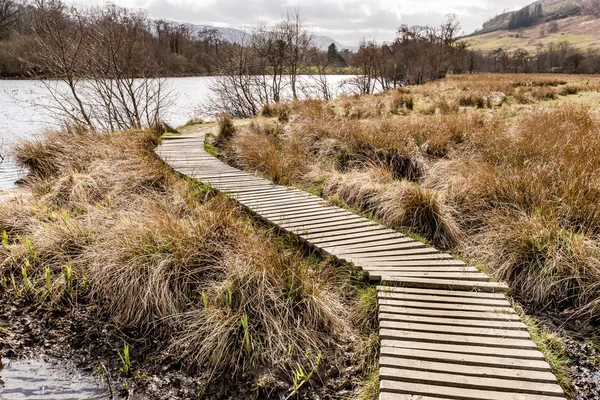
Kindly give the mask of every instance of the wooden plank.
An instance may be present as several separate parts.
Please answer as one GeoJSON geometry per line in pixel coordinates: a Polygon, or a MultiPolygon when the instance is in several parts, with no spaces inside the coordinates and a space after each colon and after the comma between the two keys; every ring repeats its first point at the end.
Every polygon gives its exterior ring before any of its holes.
{"type": "Polygon", "coordinates": [[[446,374],[435,372],[416,371],[407,369],[400,369],[385,367],[380,367],[380,380],[391,380],[396,381],[420,383],[436,385],[441,385],[458,388],[462,391],[470,389],[485,390],[488,394],[492,391],[523,394],[528,394],[540,396],[563,397],[562,389],[556,384],[544,383],[538,382],[534,385],[529,382],[525,382],[517,380],[511,380],[468,376],[451,373],[446,374]]]}
{"type": "Polygon", "coordinates": [[[466,265],[462,260],[448,259],[443,260],[412,261],[396,261],[384,262],[386,261],[378,262],[368,262],[369,265],[375,265],[383,267],[386,266],[435,266],[439,265],[458,266],[462,266],[466,265]]]}
{"type": "Polygon", "coordinates": [[[461,327],[453,325],[438,325],[423,323],[392,321],[380,320],[380,328],[412,331],[419,332],[440,333],[444,333],[468,335],[480,336],[503,337],[511,338],[532,339],[527,331],[515,330],[507,330],[490,328],[470,327],[461,327]]]}
{"type": "Polygon", "coordinates": [[[389,306],[385,304],[379,304],[380,311],[389,313],[430,317],[451,318],[466,320],[476,320],[483,321],[487,320],[494,321],[520,321],[519,317],[515,314],[488,312],[460,311],[437,309],[417,308],[409,307],[389,306]]]}
{"type": "Polygon", "coordinates": [[[320,206],[320,207],[310,212],[304,210],[286,211],[285,213],[277,212],[261,212],[261,216],[271,217],[275,217],[279,216],[283,218],[284,217],[304,217],[322,215],[346,215],[348,213],[338,208],[320,206]]]}
{"type": "Polygon", "coordinates": [[[484,312],[504,314],[514,314],[515,312],[512,307],[507,307],[472,304],[463,304],[441,303],[434,303],[426,301],[411,301],[398,299],[382,298],[378,297],[378,304],[383,305],[396,306],[406,308],[408,307],[413,308],[456,311],[465,311],[484,312]]]}
{"type": "Polygon", "coordinates": [[[382,392],[379,396],[379,400],[455,400],[448,398],[435,396],[437,397],[424,396],[420,394],[403,394],[386,392],[382,392]]]}
{"type": "Polygon", "coordinates": [[[252,200],[238,199],[239,202],[244,204],[252,208],[256,208],[257,212],[259,208],[263,209],[269,207],[273,208],[287,205],[298,204],[306,204],[321,205],[321,201],[310,198],[293,197],[295,198],[279,199],[271,199],[266,198],[262,200],[252,200]]]}
{"type": "Polygon", "coordinates": [[[339,247],[338,251],[341,253],[345,253],[349,252],[353,254],[357,254],[362,252],[371,253],[374,251],[382,251],[386,249],[394,248],[396,250],[402,250],[412,248],[420,248],[425,247],[422,243],[416,242],[412,239],[404,236],[400,233],[396,232],[396,236],[393,238],[373,243],[357,243],[339,247]]]}
{"type": "Polygon", "coordinates": [[[533,350],[537,349],[535,343],[531,340],[508,338],[500,338],[485,336],[486,337],[468,335],[431,333],[423,332],[406,331],[395,329],[380,328],[380,339],[403,340],[414,342],[414,341],[441,344],[486,347],[512,349],[520,349],[533,350]]]}
{"type": "MultiPolygon", "coordinates": [[[[425,266],[421,267],[415,266],[410,267],[386,267],[385,271],[394,271],[394,270],[406,272],[425,272],[423,271],[432,272],[463,272],[467,271],[474,272],[478,272],[475,267],[463,266],[425,266]]],[[[377,267],[367,266],[358,264],[363,270],[375,273],[381,273],[381,270],[377,267]]]]}
{"type": "MultiPolygon", "coordinates": [[[[397,358],[408,364],[414,361],[423,361],[447,364],[456,364],[468,366],[469,368],[474,367],[500,368],[513,369],[520,371],[537,372],[548,374],[554,378],[549,365],[545,361],[526,359],[521,359],[510,357],[503,357],[465,354],[424,349],[416,349],[397,347],[393,347],[381,346],[381,353],[382,357],[391,358],[397,358]],[[407,363],[405,360],[411,360],[407,363]]],[[[542,377],[547,375],[538,375],[537,379],[543,379],[542,377]]],[[[530,376],[535,377],[535,375],[530,376]]]]}
{"type": "Polygon", "coordinates": [[[371,224],[362,226],[345,228],[343,227],[339,229],[331,228],[327,231],[314,232],[310,231],[311,232],[301,235],[308,240],[315,239],[317,240],[322,239],[326,241],[332,241],[338,238],[345,238],[360,237],[361,234],[369,232],[386,231],[383,227],[376,225],[371,224]]]}
{"type": "Polygon", "coordinates": [[[334,226],[355,225],[353,224],[361,225],[359,224],[371,223],[371,221],[357,217],[353,219],[349,219],[345,217],[337,217],[339,218],[327,219],[323,219],[314,221],[304,222],[297,222],[286,224],[286,228],[299,229],[316,229],[334,226]]]}
{"type": "Polygon", "coordinates": [[[428,294],[397,292],[378,291],[378,298],[385,299],[392,299],[414,301],[423,301],[433,303],[460,304],[482,305],[504,307],[511,307],[510,302],[506,299],[490,299],[473,297],[443,296],[428,294]]]}
{"type": "MultiPolygon", "coordinates": [[[[387,356],[383,355],[380,359],[380,366],[396,369],[406,369],[419,371],[454,374],[459,374],[463,376],[503,379],[511,381],[518,381],[530,385],[533,383],[544,383],[557,384],[556,378],[550,371],[534,371],[505,366],[504,364],[497,364],[494,366],[477,366],[435,361],[429,361],[411,358],[403,358],[387,356]]],[[[382,379],[387,378],[382,375],[382,379]]],[[[501,359],[496,360],[501,361],[501,359]]]]}
{"type": "Polygon", "coordinates": [[[280,200],[278,201],[286,200],[309,199],[315,200],[323,203],[323,200],[319,198],[312,196],[306,196],[299,194],[294,193],[282,192],[283,193],[274,194],[264,193],[248,195],[240,195],[236,197],[241,201],[246,201],[250,202],[255,201],[273,201],[280,200]]]}
{"type": "MultiPolygon", "coordinates": [[[[277,191],[277,196],[296,196],[296,195],[308,197],[312,197],[319,198],[309,194],[296,189],[273,184],[274,187],[277,191]]],[[[266,192],[254,189],[255,190],[246,190],[239,193],[240,198],[246,198],[251,199],[260,198],[270,193],[266,192]]]]}
{"type": "Polygon", "coordinates": [[[243,204],[250,208],[255,212],[260,213],[263,211],[286,210],[292,209],[309,208],[307,207],[313,208],[322,207],[319,203],[311,199],[300,199],[296,200],[292,200],[275,202],[265,203],[257,201],[253,202],[239,201],[243,204]]]}
{"type": "Polygon", "coordinates": [[[334,222],[340,220],[344,220],[349,217],[345,214],[341,213],[336,209],[328,209],[328,212],[324,213],[317,213],[314,215],[298,215],[288,220],[279,223],[301,224],[308,223],[312,224],[320,222],[334,222]]]}
{"type": "Polygon", "coordinates": [[[330,254],[334,254],[329,250],[333,251],[337,248],[359,243],[375,242],[383,240],[391,239],[395,239],[399,238],[399,234],[394,232],[395,233],[378,234],[374,236],[366,238],[358,238],[345,240],[341,240],[330,243],[323,244],[319,246],[324,250],[330,252],[330,254]]]}
{"type": "Polygon", "coordinates": [[[380,235],[391,234],[395,234],[395,232],[385,228],[381,227],[378,229],[370,229],[363,232],[355,233],[351,234],[335,235],[330,235],[323,237],[310,238],[310,242],[318,244],[325,245],[333,243],[339,243],[340,241],[355,240],[360,240],[367,237],[372,236],[372,234],[380,235]]]}
{"type": "Polygon", "coordinates": [[[344,256],[345,259],[358,260],[361,262],[376,265],[379,263],[388,263],[398,261],[423,261],[427,260],[431,261],[438,260],[449,260],[454,258],[451,255],[437,252],[432,253],[426,250],[420,253],[407,254],[403,256],[386,257],[386,256],[379,257],[375,256],[371,257],[355,256],[344,256]]]}
{"type": "Polygon", "coordinates": [[[399,240],[375,243],[358,244],[355,246],[349,246],[343,249],[352,252],[352,254],[359,253],[370,253],[379,251],[394,250],[402,251],[407,249],[420,248],[425,248],[426,245],[411,238],[405,236],[400,233],[398,233],[399,240]]]}
{"type": "Polygon", "coordinates": [[[265,216],[270,217],[278,215],[285,216],[283,215],[288,215],[309,214],[313,212],[320,212],[325,210],[322,205],[316,204],[301,204],[299,205],[295,205],[272,207],[267,207],[263,208],[256,206],[255,209],[260,210],[259,214],[265,216]]]}
{"type": "Polygon", "coordinates": [[[512,359],[536,360],[545,362],[543,354],[537,350],[532,349],[512,348],[506,348],[481,346],[462,344],[457,344],[440,343],[424,341],[413,341],[406,339],[402,339],[392,338],[394,339],[381,338],[381,347],[404,348],[422,350],[445,352],[454,355],[458,354],[484,356],[489,356],[512,359]]]}
{"type": "Polygon", "coordinates": [[[373,276],[383,282],[396,283],[404,286],[430,289],[459,290],[474,291],[472,290],[499,292],[507,292],[509,288],[508,288],[507,284],[500,282],[465,282],[454,280],[439,280],[403,277],[395,277],[392,275],[383,274],[373,276]]]}
{"type": "Polygon", "coordinates": [[[467,319],[447,318],[413,315],[398,313],[388,312],[388,308],[393,308],[393,306],[380,306],[378,315],[379,321],[393,321],[415,323],[424,323],[432,326],[437,325],[444,325],[486,328],[494,328],[508,330],[513,330],[528,331],[527,326],[521,322],[517,320],[508,321],[504,320],[487,320],[467,319]]]}
{"type": "Polygon", "coordinates": [[[496,293],[491,293],[472,291],[461,291],[443,290],[435,289],[437,290],[415,288],[386,286],[377,286],[377,290],[381,292],[406,293],[414,294],[442,296],[455,297],[471,297],[481,299],[481,298],[492,299],[502,299],[506,300],[506,296],[504,294],[496,293]]]}
{"type": "MultiPolygon", "coordinates": [[[[212,184],[220,184],[224,183],[226,184],[230,183],[234,184],[257,183],[270,184],[269,181],[265,182],[261,179],[250,176],[245,177],[222,177],[202,179],[202,181],[208,182],[212,184]]],[[[202,172],[196,172],[193,177],[196,178],[196,173],[201,174],[202,172]]],[[[199,171],[199,169],[194,170],[199,171]]]]}
{"type": "MultiPolygon", "coordinates": [[[[385,274],[390,275],[396,278],[402,278],[406,277],[413,278],[418,278],[436,280],[446,279],[461,280],[467,282],[485,282],[489,281],[489,277],[487,275],[476,272],[447,272],[443,271],[439,272],[427,271],[421,272],[409,271],[405,271],[400,268],[391,268],[383,269],[380,267],[372,267],[370,268],[364,268],[372,275],[380,275],[385,274]]],[[[357,263],[356,263],[356,265],[362,265],[357,263]]]]}
{"type": "Polygon", "coordinates": [[[266,195],[277,194],[286,194],[288,190],[280,186],[277,186],[273,185],[273,186],[267,189],[261,188],[251,188],[241,189],[232,196],[234,196],[238,197],[248,193],[261,193],[266,195]]]}
{"type": "Polygon", "coordinates": [[[300,225],[293,228],[311,234],[311,235],[316,234],[331,232],[339,232],[354,229],[375,226],[379,226],[375,224],[368,220],[354,220],[352,221],[342,221],[327,223],[323,223],[318,225],[306,226],[300,225]]]}
{"type": "Polygon", "coordinates": [[[380,258],[395,257],[399,256],[402,257],[407,255],[418,254],[438,254],[446,258],[452,258],[451,254],[443,253],[434,248],[423,246],[407,246],[407,248],[398,250],[390,251],[381,251],[375,250],[359,252],[350,252],[350,250],[346,253],[341,254],[344,255],[361,258],[380,258]]]}
{"type": "Polygon", "coordinates": [[[260,182],[254,183],[241,183],[237,182],[227,183],[218,183],[212,182],[204,181],[202,182],[208,183],[216,189],[227,192],[241,190],[239,189],[252,187],[255,188],[267,188],[271,187],[271,184],[264,183],[260,182]]]}

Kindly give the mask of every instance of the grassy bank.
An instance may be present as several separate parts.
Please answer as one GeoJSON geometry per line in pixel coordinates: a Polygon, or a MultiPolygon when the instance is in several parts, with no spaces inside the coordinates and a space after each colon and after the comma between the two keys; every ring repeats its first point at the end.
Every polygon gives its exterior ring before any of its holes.
{"type": "Polygon", "coordinates": [[[82,313],[95,323],[62,340],[80,346],[93,330],[97,340],[126,341],[127,345],[101,355],[109,367],[107,372],[124,396],[134,387],[148,398],[162,398],[177,388],[180,398],[201,398],[205,396],[280,398],[304,392],[324,393],[346,391],[350,397],[360,392],[360,382],[373,367],[363,362],[374,348],[369,342],[373,327],[368,309],[362,306],[360,294],[368,287],[354,271],[305,252],[301,247],[253,220],[233,202],[198,183],[175,174],[152,153],[159,137],[149,131],[99,134],[76,130],[47,133],[42,139],[17,145],[15,156],[30,172],[24,183],[31,195],[0,202],[0,269],[4,304],[12,304],[15,316],[33,312],[51,320],[45,333],[52,332],[52,325],[82,313]],[[156,390],[156,377],[177,372],[179,384],[156,390]]]}
{"type": "Polygon", "coordinates": [[[352,96],[329,102],[307,101],[269,106],[248,126],[239,130],[221,145],[220,154],[231,164],[260,174],[280,183],[294,185],[374,218],[393,228],[422,237],[440,248],[452,251],[482,267],[496,278],[508,282],[516,299],[530,312],[555,321],[558,332],[566,329],[580,337],[595,338],[600,320],[600,218],[598,213],[600,164],[600,78],[592,76],[542,75],[473,75],[452,77],[418,87],[407,87],[372,96],[352,96]]]}

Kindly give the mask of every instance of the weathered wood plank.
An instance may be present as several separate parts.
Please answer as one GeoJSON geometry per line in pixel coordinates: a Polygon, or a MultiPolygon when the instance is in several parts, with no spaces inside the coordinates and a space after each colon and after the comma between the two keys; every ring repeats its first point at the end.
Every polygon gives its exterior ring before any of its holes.
{"type": "Polygon", "coordinates": [[[471,304],[435,303],[427,301],[405,300],[382,297],[378,297],[378,304],[392,306],[439,310],[460,311],[488,312],[492,313],[509,314],[514,314],[515,312],[513,308],[508,306],[496,306],[476,304],[471,304]]]}
{"type": "Polygon", "coordinates": [[[414,315],[399,313],[388,312],[388,308],[393,308],[393,306],[380,306],[378,316],[380,321],[393,321],[413,323],[424,323],[432,326],[439,325],[448,325],[460,327],[462,326],[467,327],[494,328],[508,330],[515,330],[528,331],[527,326],[518,320],[489,320],[469,319],[449,318],[414,315]]]}
{"type": "Polygon", "coordinates": [[[412,288],[406,287],[380,286],[376,286],[379,292],[404,293],[427,295],[455,297],[471,297],[479,299],[483,298],[490,299],[501,299],[506,300],[506,295],[499,293],[491,293],[475,291],[455,291],[449,290],[412,288]]]}
{"type": "Polygon", "coordinates": [[[388,305],[379,303],[379,309],[383,312],[398,314],[433,317],[461,319],[466,320],[478,320],[483,321],[487,320],[508,321],[520,321],[519,317],[515,314],[511,313],[483,312],[467,311],[449,310],[425,308],[403,307],[395,305],[388,305]]]}
{"type": "Polygon", "coordinates": [[[458,354],[484,356],[491,356],[512,359],[537,360],[545,363],[543,354],[537,350],[532,349],[512,348],[505,348],[459,344],[440,343],[425,341],[412,341],[407,339],[403,339],[391,338],[393,339],[381,338],[381,347],[403,348],[423,350],[445,352],[451,354],[458,354]]]}
{"type": "Polygon", "coordinates": [[[481,305],[507,307],[511,307],[510,302],[506,299],[498,298],[500,299],[492,299],[479,297],[455,296],[445,296],[433,294],[402,292],[386,291],[378,291],[378,298],[385,299],[392,299],[414,301],[423,301],[433,303],[462,304],[481,305]]]}
{"type": "MultiPolygon", "coordinates": [[[[407,369],[420,371],[455,374],[459,374],[463,376],[479,377],[501,379],[517,381],[531,385],[531,383],[546,383],[557,384],[556,378],[551,372],[545,371],[535,371],[508,367],[501,363],[494,366],[477,366],[435,361],[429,361],[411,358],[402,358],[383,355],[380,359],[380,366],[396,369],[407,369]]],[[[501,358],[496,360],[501,362],[501,358]]]]}
{"type": "Polygon", "coordinates": [[[430,289],[459,290],[469,291],[474,290],[498,292],[508,292],[508,286],[502,282],[464,282],[457,280],[439,280],[403,277],[396,277],[392,274],[383,274],[381,275],[376,275],[376,278],[384,283],[394,283],[405,286],[430,289]]]}
{"type": "Polygon", "coordinates": [[[532,372],[533,371],[549,374],[554,377],[547,362],[534,359],[522,359],[510,357],[501,357],[493,355],[488,356],[439,351],[427,349],[421,349],[381,346],[381,355],[390,358],[398,358],[407,364],[413,361],[424,361],[448,364],[458,364],[470,367],[487,367],[513,369],[532,372]]]}
{"type": "Polygon", "coordinates": [[[452,325],[436,325],[424,323],[403,322],[382,320],[380,323],[380,328],[413,331],[418,332],[441,333],[461,334],[468,335],[483,336],[502,337],[513,338],[530,339],[530,335],[527,331],[513,330],[506,330],[489,328],[469,327],[460,327],[452,325]]]}
{"type": "MultiPolygon", "coordinates": [[[[494,391],[508,393],[529,394],[542,397],[546,396],[563,398],[563,393],[561,387],[555,384],[539,383],[533,385],[529,382],[525,382],[517,380],[511,380],[476,377],[454,374],[447,374],[432,372],[417,371],[406,369],[394,369],[383,366],[380,370],[380,377],[383,381],[390,380],[431,385],[441,385],[458,388],[462,391],[473,389],[486,391],[488,396],[494,391]]],[[[501,396],[502,393],[497,394],[501,396]]]]}
{"type": "Polygon", "coordinates": [[[459,345],[469,345],[483,347],[487,347],[511,349],[521,349],[534,350],[538,348],[532,340],[509,338],[500,338],[485,336],[486,337],[454,334],[447,334],[407,331],[394,329],[380,328],[380,339],[402,340],[423,342],[440,344],[459,345]]]}

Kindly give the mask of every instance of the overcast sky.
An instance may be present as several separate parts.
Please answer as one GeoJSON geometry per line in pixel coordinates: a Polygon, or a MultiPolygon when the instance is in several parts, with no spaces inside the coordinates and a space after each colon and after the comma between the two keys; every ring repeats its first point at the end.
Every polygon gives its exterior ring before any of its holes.
{"type": "MultiPolygon", "coordinates": [[[[147,9],[150,18],[161,18],[183,22],[237,28],[250,27],[260,21],[269,22],[276,21],[288,9],[299,8],[301,15],[314,33],[328,36],[344,44],[355,45],[362,38],[373,39],[380,41],[393,39],[396,28],[401,24],[414,25],[437,24],[443,20],[446,14],[457,14],[465,33],[471,33],[487,19],[506,10],[514,10],[530,3],[534,0],[398,0],[201,0],[116,0],[115,3],[121,6],[147,9]]],[[[93,5],[103,4],[104,0],[70,0],[74,3],[93,5]]]]}

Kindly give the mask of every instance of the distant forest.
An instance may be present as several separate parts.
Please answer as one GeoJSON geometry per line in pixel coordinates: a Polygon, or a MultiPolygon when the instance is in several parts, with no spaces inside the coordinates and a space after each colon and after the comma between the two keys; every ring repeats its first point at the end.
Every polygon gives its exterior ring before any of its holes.
{"type": "MultiPolygon", "coordinates": [[[[209,28],[193,31],[190,25],[161,20],[150,19],[142,12],[126,10],[113,5],[107,5],[101,8],[86,8],[70,6],[58,0],[0,0],[0,77],[54,77],[53,65],[45,65],[41,55],[48,46],[55,47],[59,52],[74,44],[79,45],[79,50],[83,51],[90,42],[103,37],[109,32],[123,36],[123,46],[134,43],[137,51],[143,46],[145,55],[157,66],[152,71],[159,76],[192,76],[217,74],[219,61],[234,48],[240,46],[224,39],[216,29],[209,28]]],[[[327,51],[315,50],[329,57],[330,72],[341,72],[336,69],[348,67],[351,55],[347,50],[339,51],[333,43],[327,51]]],[[[120,48],[119,55],[124,56],[125,48],[120,48]]],[[[248,35],[247,44],[252,41],[252,35],[248,35]]],[[[91,56],[82,52],[81,56],[91,56]]]]}
{"type": "MultiPolygon", "coordinates": [[[[317,48],[311,35],[304,27],[300,15],[283,17],[282,22],[271,26],[259,26],[249,35],[245,43],[237,44],[226,41],[215,28],[192,31],[189,25],[150,19],[144,13],[109,5],[99,8],[77,8],[56,0],[0,0],[0,77],[60,78],[79,79],[90,76],[107,78],[122,77],[156,77],[236,74],[269,76],[277,85],[282,76],[291,74],[295,91],[295,76],[300,74],[319,75],[345,73],[356,77],[353,82],[357,92],[370,93],[377,87],[389,88],[409,84],[418,84],[441,78],[450,73],[503,72],[527,73],[532,72],[600,73],[600,56],[597,49],[579,50],[565,42],[542,46],[533,51],[522,49],[510,52],[500,49],[492,51],[472,51],[460,37],[460,24],[454,15],[438,26],[399,26],[394,41],[383,43],[363,40],[356,52],[338,49],[332,43],[327,50],[317,48]],[[242,60],[241,69],[234,69],[230,60],[242,60]]],[[[526,26],[543,17],[545,12],[540,5],[531,9],[527,7],[513,14],[509,23],[513,26],[526,26]]],[[[321,80],[322,97],[330,96],[321,80]]]]}

